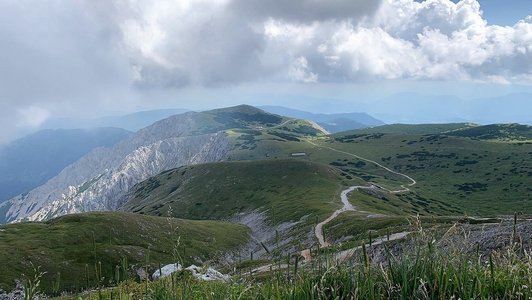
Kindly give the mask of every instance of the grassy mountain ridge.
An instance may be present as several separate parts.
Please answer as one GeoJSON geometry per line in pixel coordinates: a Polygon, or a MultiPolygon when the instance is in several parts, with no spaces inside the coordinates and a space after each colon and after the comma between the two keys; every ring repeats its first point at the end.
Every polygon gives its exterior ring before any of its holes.
{"type": "Polygon", "coordinates": [[[350,181],[342,179],[338,171],[329,166],[296,160],[273,160],[270,161],[223,162],[183,167],[164,172],[137,185],[130,195],[129,201],[122,208],[126,210],[141,213],[159,215],[166,215],[171,207],[173,215],[180,218],[195,219],[227,219],[244,212],[258,210],[268,211],[272,224],[297,221],[306,215],[323,217],[340,205],[335,200],[337,192],[350,181]]]}
{"type": "Polygon", "coordinates": [[[300,160],[271,160],[236,162],[223,162],[183,167],[165,172],[139,184],[133,190],[127,203],[123,206],[123,210],[143,214],[164,215],[171,211],[172,215],[180,218],[226,220],[244,224],[250,227],[255,242],[250,249],[256,256],[269,256],[264,250],[264,246],[286,252],[300,251],[301,245],[309,246],[315,244],[315,237],[311,233],[316,223],[326,218],[335,210],[340,208],[339,194],[346,186],[363,182],[343,178],[340,172],[333,167],[300,160]]]}
{"type": "Polygon", "coordinates": [[[7,216],[7,221],[24,220],[44,220],[54,216],[82,211],[101,210],[113,210],[119,205],[114,202],[127,192],[130,187],[143,180],[166,170],[188,164],[224,160],[228,149],[227,145],[231,143],[225,131],[232,130],[270,130],[278,135],[287,136],[296,134],[300,131],[319,133],[310,122],[298,121],[298,129],[287,123],[294,120],[271,114],[250,106],[238,106],[202,112],[189,112],[164,119],[136,132],[126,139],[112,147],[94,151],[82,157],[45,183],[24,194],[13,197],[7,216]],[[118,180],[110,173],[123,174],[118,180]],[[74,193],[71,186],[77,189],[74,193]],[[280,132],[285,130],[290,132],[280,132]]]}
{"type": "Polygon", "coordinates": [[[447,135],[466,137],[484,140],[490,140],[511,141],[515,142],[526,141],[532,141],[532,126],[517,124],[490,124],[492,125],[476,126],[467,128],[463,128],[443,133],[447,135]]]}
{"type": "Polygon", "coordinates": [[[474,127],[474,124],[466,123],[443,123],[439,124],[391,124],[373,127],[340,132],[336,133],[335,136],[343,136],[361,134],[371,134],[375,133],[392,134],[436,134],[467,128],[474,127]]]}
{"type": "MultiPolygon", "coordinates": [[[[216,221],[198,221],[173,219],[124,213],[105,213],[89,213],[68,215],[45,222],[33,222],[4,225],[0,226],[0,263],[2,270],[0,277],[0,288],[9,290],[15,286],[15,279],[21,279],[22,274],[33,274],[30,262],[47,272],[42,283],[46,291],[51,291],[53,281],[60,280],[61,289],[73,290],[105,284],[115,281],[116,265],[120,266],[123,258],[127,258],[128,264],[137,268],[149,266],[151,271],[160,264],[175,262],[174,247],[178,250],[179,255],[186,264],[199,263],[206,260],[213,259],[248,242],[248,230],[245,226],[216,221]],[[102,282],[98,282],[95,269],[101,263],[100,277],[105,278],[102,282]]],[[[130,278],[134,278],[134,270],[129,267],[130,278]]]]}
{"type": "MultiPolygon", "coordinates": [[[[229,132],[234,142],[233,149],[229,154],[229,160],[271,161],[272,165],[282,165],[281,160],[297,160],[327,165],[335,169],[343,180],[347,182],[354,180],[358,182],[372,181],[394,189],[407,182],[404,178],[391,173],[370,162],[353,157],[349,153],[373,160],[392,169],[410,175],[419,182],[412,188],[413,193],[393,195],[395,205],[402,211],[409,214],[425,214],[454,215],[467,213],[475,215],[492,215],[513,213],[516,208],[524,212],[532,207],[531,190],[524,182],[532,175],[531,157],[532,149],[528,143],[496,143],[466,136],[451,136],[446,134],[462,131],[464,127],[474,129],[479,128],[464,124],[413,125],[401,126],[390,125],[382,126],[392,133],[352,133],[357,131],[336,134],[329,137],[320,136],[314,137],[300,132],[294,133],[281,128],[256,130],[233,130],[229,132]],[[304,156],[297,158],[291,156],[295,153],[304,153],[304,156]],[[329,147],[345,152],[332,151],[329,147]],[[315,145],[307,142],[309,138],[315,145]],[[403,129],[406,133],[400,134],[403,129]]],[[[264,177],[257,181],[266,186],[271,185],[269,173],[276,170],[264,172],[264,177]]],[[[156,200],[158,196],[154,194],[149,197],[150,201],[161,202],[163,198],[156,200]]],[[[248,168],[242,168],[243,175],[254,172],[248,168]]],[[[144,206],[141,210],[147,213],[148,207],[144,206]]],[[[228,189],[223,192],[229,194],[234,191],[228,189]]],[[[262,166],[267,162],[256,162],[262,166]]],[[[200,168],[211,168],[211,164],[200,168]]],[[[374,201],[383,201],[376,197],[374,201]]]]}
{"type": "Polygon", "coordinates": [[[331,114],[319,113],[314,113],[278,106],[261,106],[260,108],[268,112],[290,117],[309,120],[317,123],[328,131],[332,133],[358,128],[363,128],[376,126],[384,124],[383,122],[365,113],[335,113],[331,114]]]}

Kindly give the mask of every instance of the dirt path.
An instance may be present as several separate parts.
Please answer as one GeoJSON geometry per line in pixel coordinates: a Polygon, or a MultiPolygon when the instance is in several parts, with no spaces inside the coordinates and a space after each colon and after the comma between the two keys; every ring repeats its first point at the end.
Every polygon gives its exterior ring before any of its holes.
{"type": "Polygon", "coordinates": [[[342,191],[340,195],[342,204],[343,202],[343,207],[333,212],[333,214],[323,221],[317,224],[315,228],[315,235],[319,242],[321,247],[327,247],[331,245],[325,241],[323,234],[323,226],[335,219],[339,215],[344,212],[349,211],[356,211],[355,207],[349,202],[347,195],[351,192],[356,189],[363,189],[361,188],[368,189],[373,188],[373,186],[352,186],[342,191]]]}
{"type": "MultiPolygon", "coordinates": [[[[352,191],[360,189],[381,189],[391,193],[409,192],[411,190],[403,184],[399,190],[390,190],[372,182],[370,182],[371,186],[352,186],[342,191],[340,195],[343,207],[333,212],[333,214],[323,221],[317,224],[314,231],[316,237],[319,243],[322,248],[331,246],[325,239],[323,232],[323,226],[335,219],[340,214],[347,211],[356,211],[356,208],[349,202],[348,195],[352,191]]],[[[377,162],[360,156],[355,154],[339,150],[331,147],[318,145],[310,140],[305,140],[309,143],[315,146],[325,148],[340,153],[352,156],[358,159],[372,163],[385,170],[394,174],[404,177],[411,182],[407,185],[411,187],[417,183],[413,178],[405,174],[393,170],[377,162]]],[[[394,234],[386,238],[391,240],[404,238],[408,233],[404,232],[394,234]]],[[[311,260],[311,253],[309,249],[301,251],[302,256],[307,260],[311,260]]],[[[371,244],[373,245],[380,244],[384,240],[377,240],[371,244]]],[[[355,252],[358,248],[354,248],[347,251],[355,252]]],[[[346,251],[336,254],[341,255],[346,251]]]]}
{"type": "MultiPolygon", "coordinates": [[[[326,219],[316,225],[314,232],[321,248],[329,247],[331,245],[325,239],[323,233],[323,226],[327,224],[344,212],[349,211],[357,211],[355,207],[349,202],[348,195],[352,191],[360,189],[379,189],[384,190],[390,193],[398,193],[411,191],[405,184],[400,185],[401,189],[395,190],[390,190],[372,182],[371,181],[369,186],[352,186],[342,191],[340,196],[343,207],[335,211],[326,219]]],[[[358,159],[371,163],[391,173],[404,177],[410,181],[407,185],[411,187],[417,183],[413,178],[405,174],[393,170],[373,160],[368,159],[355,154],[336,149],[331,147],[319,145],[307,139],[306,141],[314,146],[328,149],[336,152],[355,157],[358,159]]],[[[391,241],[405,238],[410,232],[401,232],[399,233],[395,233],[388,236],[375,239],[369,246],[379,245],[386,241],[391,241]]],[[[362,245],[354,248],[342,251],[335,254],[335,260],[338,262],[342,262],[349,258],[358,250],[362,248],[362,245]]],[[[273,268],[279,268],[279,266],[274,267],[270,264],[256,268],[252,271],[253,273],[257,272],[259,273],[267,271],[273,268]]],[[[300,252],[305,261],[311,261],[312,257],[310,249],[306,249],[300,252]]],[[[290,121],[289,121],[277,126],[281,126],[290,121]]]]}
{"type": "MultiPolygon", "coordinates": [[[[417,183],[413,178],[403,173],[398,172],[391,169],[373,160],[368,159],[355,154],[336,149],[328,146],[319,145],[307,139],[306,140],[307,142],[314,146],[328,149],[336,152],[355,157],[358,159],[374,164],[379,167],[391,173],[398,175],[407,179],[411,182],[406,185],[411,187],[417,183]]],[[[374,183],[370,183],[381,189],[391,193],[398,193],[410,191],[410,189],[403,184],[399,190],[390,190],[383,187],[374,183]]]]}

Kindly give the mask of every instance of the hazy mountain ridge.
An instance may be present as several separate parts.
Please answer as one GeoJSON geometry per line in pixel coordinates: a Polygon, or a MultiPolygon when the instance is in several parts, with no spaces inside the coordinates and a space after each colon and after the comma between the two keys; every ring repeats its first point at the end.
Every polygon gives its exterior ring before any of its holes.
{"type": "Polygon", "coordinates": [[[112,210],[116,208],[116,201],[128,188],[136,183],[165,170],[186,164],[216,161],[223,158],[227,145],[226,136],[222,133],[205,134],[197,136],[185,136],[195,126],[194,117],[196,113],[188,113],[164,120],[140,131],[126,140],[111,148],[97,149],[66,168],[60,174],[41,186],[26,194],[20,195],[11,200],[11,206],[7,214],[7,220],[12,222],[24,219],[33,220],[41,220],[68,213],[91,211],[112,210]]]}
{"type": "Polygon", "coordinates": [[[132,131],[136,131],[152,124],[155,122],[173,115],[180,114],[191,111],[187,109],[160,109],[156,110],[141,111],[129,114],[102,117],[90,119],[74,118],[52,118],[44,122],[39,128],[49,129],[64,128],[62,129],[80,128],[109,127],[117,127],[126,129],[132,131]]]}
{"type": "MultiPolygon", "coordinates": [[[[43,220],[65,214],[90,211],[117,210],[121,205],[127,192],[136,184],[166,170],[186,165],[220,161],[227,159],[246,160],[257,160],[281,157],[289,158],[293,152],[309,152],[307,143],[300,143],[302,138],[308,137],[311,124],[301,120],[294,120],[271,114],[250,106],[239,106],[203,112],[189,112],[167,118],[140,130],[126,140],[108,148],[98,148],[67,167],[58,175],[32,191],[13,198],[8,205],[1,206],[2,211],[7,209],[7,221],[12,222],[27,220],[43,220]]],[[[458,124],[401,125],[397,124],[371,128],[365,131],[378,132],[384,129],[388,132],[413,132],[417,134],[433,134],[471,127],[477,131],[485,127],[463,123],[458,124]]],[[[527,133],[528,127],[504,126],[504,128],[513,128],[527,133]]],[[[354,134],[361,133],[365,130],[354,130],[354,134]]]]}
{"type": "Polygon", "coordinates": [[[399,93],[386,97],[380,99],[370,105],[364,106],[363,110],[388,123],[409,123],[413,124],[430,123],[470,122],[479,124],[510,123],[532,124],[532,116],[529,111],[532,111],[532,94],[524,92],[522,93],[513,93],[499,96],[476,98],[465,98],[449,95],[435,95],[415,93],[399,93]]]}
{"type": "Polygon", "coordinates": [[[94,128],[96,129],[43,130],[27,136],[0,148],[0,202],[16,195],[30,190],[44,183],[49,179],[56,175],[64,168],[95,148],[111,146],[128,137],[131,132],[118,128],[94,128]]]}
{"type": "Polygon", "coordinates": [[[354,112],[350,113],[337,113],[331,114],[313,113],[295,109],[288,108],[280,106],[261,106],[260,108],[271,113],[297,118],[309,120],[315,122],[329,132],[334,133],[347,130],[384,125],[385,123],[365,113],[354,112]]]}
{"type": "Polygon", "coordinates": [[[138,131],[126,140],[112,147],[96,149],[67,167],[58,175],[30,192],[18,196],[10,200],[6,218],[10,222],[25,220],[42,220],[69,213],[91,211],[116,210],[124,194],[135,184],[168,169],[186,165],[218,161],[224,159],[229,149],[229,140],[224,130],[230,128],[242,128],[249,124],[262,123],[270,127],[285,119],[248,106],[239,106],[230,108],[197,113],[190,112],[170,117],[138,131]]]}

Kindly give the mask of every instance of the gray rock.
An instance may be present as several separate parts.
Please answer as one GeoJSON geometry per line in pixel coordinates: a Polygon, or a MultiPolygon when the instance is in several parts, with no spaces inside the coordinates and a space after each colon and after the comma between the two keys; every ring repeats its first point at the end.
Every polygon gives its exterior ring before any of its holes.
{"type": "Polygon", "coordinates": [[[195,278],[207,281],[217,281],[230,282],[232,278],[228,275],[223,274],[212,268],[203,268],[193,265],[192,265],[184,269],[190,271],[195,278]]]}
{"type": "MultiPolygon", "coordinates": [[[[25,295],[22,284],[18,281],[17,282],[16,288],[12,291],[8,293],[5,291],[0,289],[0,300],[24,300],[25,296],[25,295]]],[[[37,295],[34,299],[38,299],[37,295]]]]}
{"type": "Polygon", "coordinates": [[[144,268],[140,267],[135,271],[135,272],[138,277],[139,280],[142,281],[146,279],[148,275],[144,268]]]}
{"type": "Polygon", "coordinates": [[[159,269],[153,273],[152,278],[154,280],[161,278],[167,277],[173,273],[178,272],[182,270],[182,266],[179,264],[168,264],[159,269]]]}
{"type": "MultiPolygon", "coordinates": [[[[207,281],[218,281],[229,282],[231,281],[231,277],[220,272],[210,267],[206,268],[199,267],[195,265],[192,265],[184,269],[190,272],[194,278],[207,281]]],[[[178,272],[182,270],[182,266],[179,264],[168,264],[153,273],[152,278],[154,280],[166,277],[173,273],[178,272]]]]}

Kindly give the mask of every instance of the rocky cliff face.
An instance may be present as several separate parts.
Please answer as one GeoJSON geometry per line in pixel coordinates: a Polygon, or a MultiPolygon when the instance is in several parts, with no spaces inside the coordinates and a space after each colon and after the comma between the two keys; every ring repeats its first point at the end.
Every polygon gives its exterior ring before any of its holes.
{"type": "Polygon", "coordinates": [[[121,204],[124,194],[134,185],[163,171],[184,165],[218,161],[224,160],[229,148],[229,140],[223,131],[200,134],[198,121],[203,119],[202,113],[186,113],[163,120],[140,131],[126,140],[110,148],[98,148],[66,168],[58,175],[50,180],[45,184],[25,194],[20,195],[10,200],[6,218],[7,222],[14,222],[26,220],[38,221],[65,214],[78,212],[93,211],[116,210],[121,204]]]}

